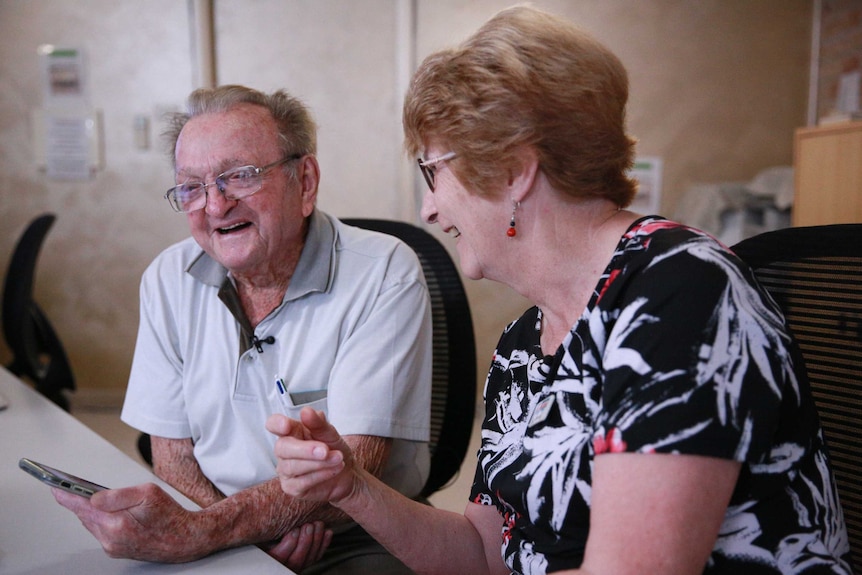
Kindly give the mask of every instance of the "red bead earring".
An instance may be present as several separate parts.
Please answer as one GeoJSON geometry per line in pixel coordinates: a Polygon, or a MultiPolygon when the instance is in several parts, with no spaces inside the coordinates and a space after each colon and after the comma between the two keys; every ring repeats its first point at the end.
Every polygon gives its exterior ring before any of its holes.
{"type": "Polygon", "coordinates": [[[516,237],[517,233],[515,221],[515,212],[518,206],[519,206],[519,202],[513,202],[513,210],[508,229],[507,229],[506,233],[508,237],[516,237]]]}

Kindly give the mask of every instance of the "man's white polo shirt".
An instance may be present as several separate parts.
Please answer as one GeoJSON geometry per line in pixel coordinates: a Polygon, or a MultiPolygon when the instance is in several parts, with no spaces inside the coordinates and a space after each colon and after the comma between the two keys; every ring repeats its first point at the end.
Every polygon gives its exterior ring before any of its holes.
{"type": "Polygon", "coordinates": [[[342,435],[363,434],[395,438],[384,480],[407,496],[416,495],[427,477],[431,370],[431,318],[427,288],[418,258],[409,247],[392,237],[344,225],[317,209],[311,216],[306,243],[282,304],[260,323],[253,334],[244,335],[239,321],[219,296],[220,288],[233,291],[227,271],[203,252],[191,237],[163,251],[146,270],[141,281],[141,314],[138,339],[121,420],[153,436],[193,439],[195,457],[205,474],[226,496],[274,477],[273,436],[263,428],[268,415],[279,412],[295,417],[305,404],[324,411],[342,435]],[[258,339],[259,349],[248,340],[251,335],[258,339]]]}

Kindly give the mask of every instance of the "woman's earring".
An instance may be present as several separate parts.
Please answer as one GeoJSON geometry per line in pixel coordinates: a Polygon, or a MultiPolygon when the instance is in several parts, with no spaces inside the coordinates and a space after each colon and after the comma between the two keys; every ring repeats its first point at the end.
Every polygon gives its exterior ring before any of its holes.
{"type": "Polygon", "coordinates": [[[519,206],[521,202],[513,202],[513,208],[511,217],[509,227],[506,232],[508,237],[515,237],[517,234],[515,219],[515,211],[519,206]]]}

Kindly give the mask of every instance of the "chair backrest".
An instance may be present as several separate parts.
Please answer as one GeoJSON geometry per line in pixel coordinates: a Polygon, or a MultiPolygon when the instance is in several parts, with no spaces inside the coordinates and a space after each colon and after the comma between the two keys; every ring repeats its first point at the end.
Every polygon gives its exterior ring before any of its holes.
{"type": "Polygon", "coordinates": [[[476,354],[472,319],[465,291],[456,267],[443,245],[428,232],[409,223],[376,219],[341,219],[346,224],[385,233],[400,238],[416,252],[423,268],[430,294],[433,322],[433,366],[430,445],[431,453],[430,474],[421,495],[427,497],[444,486],[457,475],[467,451],[475,415],[476,387],[476,354]]]}
{"type": "Polygon", "coordinates": [[[758,279],[783,310],[788,325],[799,345],[827,444],[849,534],[854,572],[862,573],[862,224],[833,225],[791,228],[764,233],[739,243],[731,249],[753,269],[758,279]]]}
{"type": "Polygon", "coordinates": [[[62,391],[75,389],[74,378],[64,349],[49,320],[33,298],[33,287],[37,260],[44,240],[55,219],[54,214],[42,214],[30,223],[18,241],[11,257],[4,284],[2,307],[3,332],[5,340],[13,355],[12,363],[6,367],[13,373],[31,380],[38,391],[68,411],[69,403],[62,391]]]}

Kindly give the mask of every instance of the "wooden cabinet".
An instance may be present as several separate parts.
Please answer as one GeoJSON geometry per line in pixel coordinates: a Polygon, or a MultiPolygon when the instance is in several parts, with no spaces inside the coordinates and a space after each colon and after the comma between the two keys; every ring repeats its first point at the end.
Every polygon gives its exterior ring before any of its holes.
{"type": "Polygon", "coordinates": [[[804,226],[843,223],[862,223],[862,122],[847,122],[839,124],[800,129],[796,131],[794,146],[795,192],[792,220],[793,226],[804,226]]]}

